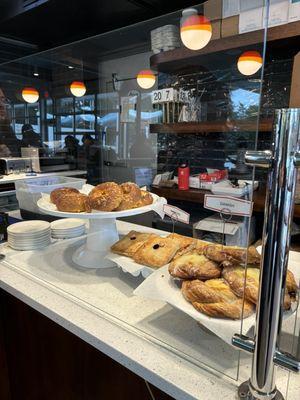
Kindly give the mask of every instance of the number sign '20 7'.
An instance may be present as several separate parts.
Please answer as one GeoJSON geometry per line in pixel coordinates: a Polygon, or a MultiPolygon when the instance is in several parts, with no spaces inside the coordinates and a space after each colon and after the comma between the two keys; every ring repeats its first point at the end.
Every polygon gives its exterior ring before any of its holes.
{"type": "Polygon", "coordinates": [[[152,102],[153,104],[160,103],[171,102],[175,101],[175,92],[173,88],[165,88],[167,89],[156,90],[152,92],[152,102]]]}

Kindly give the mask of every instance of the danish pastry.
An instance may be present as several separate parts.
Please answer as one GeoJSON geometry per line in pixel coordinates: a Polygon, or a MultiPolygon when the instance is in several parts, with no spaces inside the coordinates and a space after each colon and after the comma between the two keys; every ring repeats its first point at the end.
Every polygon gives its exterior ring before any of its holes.
{"type": "Polygon", "coordinates": [[[87,202],[87,196],[83,194],[74,192],[66,193],[68,194],[61,195],[57,198],[56,202],[56,206],[59,211],[68,212],[78,213],[82,212],[89,211],[89,208],[87,202]]]}
{"type": "Polygon", "coordinates": [[[132,257],[134,254],[142,245],[148,238],[153,237],[157,237],[156,235],[149,233],[143,233],[137,232],[133,230],[134,231],[131,231],[125,236],[117,242],[111,247],[112,252],[130,257],[132,257]]]}
{"type": "Polygon", "coordinates": [[[260,256],[255,247],[251,245],[248,249],[239,247],[231,246],[211,245],[206,247],[204,254],[210,259],[214,261],[222,263],[224,262],[228,264],[239,264],[247,262],[249,264],[256,265],[260,265],[260,256]]]}
{"type": "Polygon", "coordinates": [[[75,188],[63,187],[65,188],[58,188],[53,190],[50,194],[50,199],[52,203],[56,204],[57,200],[63,195],[69,194],[72,193],[80,193],[78,192],[80,191],[75,188]]]}
{"type": "Polygon", "coordinates": [[[90,208],[95,210],[102,211],[112,211],[116,209],[121,203],[123,199],[123,194],[122,190],[119,185],[113,182],[107,182],[98,185],[91,191],[88,197],[88,203],[90,208]]]}
{"type": "Polygon", "coordinates": [[[196,279],[194,278],[205,280],[215,278],[219,278],[221,275],[221,269],[215,262],[208,259],[203,255],[199,255],[196,251],[191,251],[175,259],[170,263],[169,268],[169,272],[171,276],[182,279],[196,279]]]}
{"type": "Polygon", "coordinates": [[[213,279],[203,282],[199,280],[187,281],[183,281],[181,290],[183,295],[187,301],[191,302],[195,309],[211,317],[238,319],[247,317],[253,313],[254,309],[253,305],[246,300],[243,305],[243,300],[237,297],[230,288],[226,281],[220,278],[221,279],[213,279]]]}
{"type": "Polygon", "coordinates": [[[153,237],[149,237],[137,251],[133,256],[134,261],[140,264],[146,265],[154,268],[158,268],[164,265],[169,263],[179,249],[180,247],[179,243],[169,238],[153,237]]]}
{"type": "MultiPolygon", "coordinates": [[[[245,289],[245,299],[257,305],[258,300],[259,290],[259,282],[260,270],[256,268],[247,267],[247,272],[246,283],[245,280],[245,269],[241,267],[229,267],[223,269],[222,276],[228,283],[230,287],[237,296],[242,297],[245,289]]],[[[292,281],[293,275],[289,270],[289,285],[287,282],[287,289],[284,298],[284,309],[286,310],[290,308],[291,304],[291,298],[288,292],[288,286],[290,289],[294,288],[292,281]]]]}
{"type": "Polygon", "coordinates": [[[189,237],[188,237],[174,233],[171,234],[167,237],[178,242],[180,246],[180,247],[174,258],[175,259],[184,254],[190,251],[196,247],[196,239],[189,237]]]}
{"type": "Polygon", "coordinates": [[[122,191],[122,199],[120,203],[116,208],[116,211],[119,211],[126,210],[139,207],[140,202],[142,198],[140,189],[136,184],[131,182],[127,182],[120,185],[120,187],[122,191]]]}

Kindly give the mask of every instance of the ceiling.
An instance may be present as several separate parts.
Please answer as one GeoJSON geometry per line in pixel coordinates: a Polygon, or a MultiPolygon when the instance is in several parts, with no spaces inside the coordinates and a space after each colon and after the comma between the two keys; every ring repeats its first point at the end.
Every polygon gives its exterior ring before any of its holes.
{"type": "MultiPolygon", "coordinates": [[[[8,61],[29,54],[58,46],[122,27],[187,7],[193,4],[183,0],[175,0],[169,1],[161,0],[60,0],[0,0],[0,62],[8,61]]],[[[198,4],[204,2],[198,0],[198,4]]]]}

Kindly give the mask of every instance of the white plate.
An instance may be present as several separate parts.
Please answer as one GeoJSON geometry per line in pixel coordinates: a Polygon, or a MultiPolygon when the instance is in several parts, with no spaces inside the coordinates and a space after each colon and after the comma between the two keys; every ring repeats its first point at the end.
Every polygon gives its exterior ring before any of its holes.
{"type": "Polygon", "coordinates": [[[82,228],[85,228],[85,222],[80,219],[72,218],[68,218],[61,220],[57,220],[50,223],[52,231],[55,230],[59,231],[63,230],[64,231],[82,228]]]}
{"type": "Polygon", "coordinates": [[[95,218],[99,219],[108,218],[117,218],[127,216],[135,215],[145,213],[153,210],[161,215],[162,213],[163,205],[167,203],[165,199],[158,196],[150,192],[153,198],[153,203],[150,205],[132,209],[128,210],[107,212],[105,211],[98,211],[94,210],[90,213],[84,212],[80,213],[64,212],[58,211],[56,205],[50,201],[50,195],[42,192],[42,197],[36,202],[40,210],[47,214],[61,217],[65,217],[91,219],[95,218]]]}
{"type": "Polygon", "coordinates": [[[28,234],[32,235],[39,234],[50,229],[50,223],[45,221],[35,220],[31,220],[33,221],[24,221],[12,224],[13,225],[8,226],[7,231],[9,233],[19,235],[23,235],[28,234]]]}
{"type": "MultiPolygon", "coordinates": [[[[163,301],[182,311],[213,332],[223,340],[229,344],[231,344],[232,336],[236,333],[240,332],[241,326],[241,320],[234,320],[219,318],[213,318],[199,312],[187,301],[185,299],[181,293],[180,286],[180,281],[172,278],[169,274],[168,269],[168,264],[152,273],[139,287],[135,289],[134,294],[146,298],[163,301]]],[[[255,325],[255,312],[253,315],[243,320],[243,332],[247,333],[251,327],[255,325]]],[[[300,276],[300,269],[296,263],[289,263],[289,269],[294,273],[296,281],[299,282],[300,276]]],[[[284,313],[284,319],[290,317],[295,311],[298,303],[294,301],[292,310],[284,313]]]]}

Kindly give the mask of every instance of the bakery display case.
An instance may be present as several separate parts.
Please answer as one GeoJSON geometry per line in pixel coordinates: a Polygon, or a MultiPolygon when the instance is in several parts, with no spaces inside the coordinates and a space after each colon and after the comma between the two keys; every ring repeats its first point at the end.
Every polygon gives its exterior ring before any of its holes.
{"type": "MultiPolygon", "coordinates": [[[[298,149],[299,118],[297,84],[299,21],[280,20],[275,4],[261,1],[254,6],[251,1],[236,2],[237,8],[225,1],[209,0],[193,7],[1,65],[0,70],[1,89],[9,99],[10,138],[24,143],[21,125],[30,124],[39,136],[38,143],[29,142],[29,148],[39,147],[45,158],[67,160],[68,165],[87,170],[87,183],[79,188],[40,191],[35,206],[44,213],[59,218],[76,218],[87,222],[87,234],[65,240],[55,240],[44,249],[24,251],[21,260],[17,249],[8,253],[5,262],[13,270],[47,287],[52,291],[97,315],[112,322],[190,363],[191,367],[241,383],[250,377],[252,354],[255,353],[251,383],[252,393],[274,391],[273,363],[286,367],[291,353],[293,369],[297,370],[299,352],[296,348],[299,334],[298,293],[300,274],[298,253],[291,251],[287,268],[291,221],[300,216],[298,205],[293,210],[296,162],[288,161],[291,154],[296,157],[298,149]],[[267,380],[254,374],[265,368],[267,380]],[[259,343],[261,354],[253,348],[259,343]],[[274,336],[279,327],[280,335],[274,336]]],[[[279,368],[276,384],[284,395],[291,389],[294,375],[279,368]]],[[[240,397],[247,390],[242,386],[240,397]]]]}

